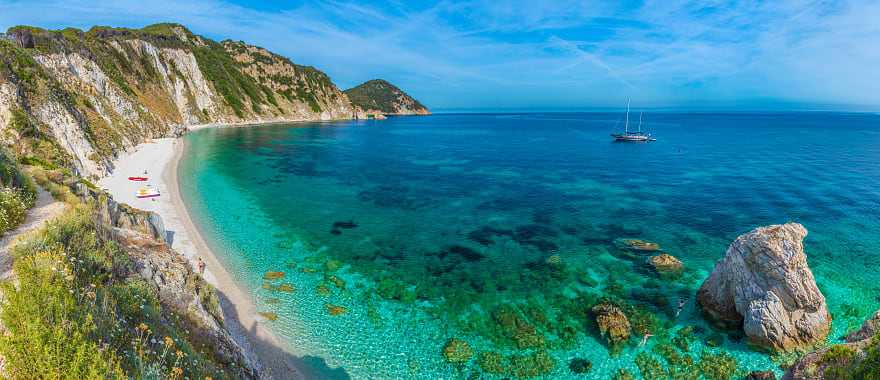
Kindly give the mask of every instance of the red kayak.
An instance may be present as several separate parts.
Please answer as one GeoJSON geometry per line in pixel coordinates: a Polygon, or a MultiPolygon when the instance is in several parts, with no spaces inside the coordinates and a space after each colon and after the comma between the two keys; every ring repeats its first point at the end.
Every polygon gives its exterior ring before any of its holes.
{"type": "Polygon", "coordinates": [[[149,179],[146,177],[129,177],[127,178],[131,181],[146,181],[149,179]]]}

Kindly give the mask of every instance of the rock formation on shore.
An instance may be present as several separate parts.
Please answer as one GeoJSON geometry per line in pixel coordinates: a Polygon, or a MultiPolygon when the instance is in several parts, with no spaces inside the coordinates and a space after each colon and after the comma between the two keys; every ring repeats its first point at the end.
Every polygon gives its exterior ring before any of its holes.
{"type": "Polygon", "coordinates": [[[374,79],[344,91],[353,104],[361,108],[369,115],[423,115],[430,114],[430,111],[418,101],[387,81],[379,79],[374,79]]]}
{"type": "Polygon", "coordinates": [[[704,311],[715,321],[729,328],[742,328],[752,344],[774,350],[790,351],[809,347],[823,340],[829,332],[831,320],[825,301],[808,266],[803,247],[803,240],[808,232],[801,224],[789,223],[758,228],[737,238],[729,247],[724,258],[720,261],[698,291],[698,300],[704,311]]]}

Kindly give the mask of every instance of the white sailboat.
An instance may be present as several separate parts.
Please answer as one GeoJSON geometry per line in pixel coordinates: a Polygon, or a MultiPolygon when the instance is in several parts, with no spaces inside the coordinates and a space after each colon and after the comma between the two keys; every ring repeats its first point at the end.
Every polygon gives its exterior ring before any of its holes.
{"type": "Polygon", "coordinates": [[[641,128],[642,124],[642,113],[640,112],[638,128],[638,131],[632,132],[628,130],[629,123],[630,101],[628,98],[627,105],[625,127],[624,133],[619,133],[611,134],[612,137],[614,137],[615,141],[634,142],[640,142],[657,141],[652,138],[650,134],[642,132],[641,128]]]}

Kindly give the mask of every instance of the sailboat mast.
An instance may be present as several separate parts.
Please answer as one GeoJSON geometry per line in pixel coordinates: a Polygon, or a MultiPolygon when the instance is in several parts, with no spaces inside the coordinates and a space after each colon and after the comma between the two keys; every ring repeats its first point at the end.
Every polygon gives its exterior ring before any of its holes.
{"type": "Polygon", "coordinates": [[[638,127],[638,131],[639,133],[641,132],[642,118],[642,112],[640,112],[639,123],[638,127]]]}
{"type": "Polygon", "coordinates": [[[630,100],[628,97],[627,104],[626,118],[625,127],[625,132],[628,132],[629,113],[630,109],[630,100]]]}

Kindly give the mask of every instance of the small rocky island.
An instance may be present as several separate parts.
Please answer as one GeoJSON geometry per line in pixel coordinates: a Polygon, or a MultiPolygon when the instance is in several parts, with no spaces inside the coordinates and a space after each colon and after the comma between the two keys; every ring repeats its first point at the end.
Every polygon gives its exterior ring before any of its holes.
{"type": "Polygon", "coordinates": [[[382,79],[374,79],[361,84],[353,88],[344,91],[352,103],[363,110],[367,115],[377,118],[384,118],[385,115],[427,115],[431,113],[423,104],[392,84],[382,79]]]}
{"type": "Polygon", "coordinates": [[[729,247],[726,254],[699,289],[697,296],[700,304],[711,319],[728,328],[742,328],[751,343],[759,347],[781,351],[792,351],[811,347],[823,341],[829,332],[831,320],[825,301],[808,266],[803,247],[803,239],[808,233],[802,225],[795,223],[758,228],[737,238],[729,247]]]}

